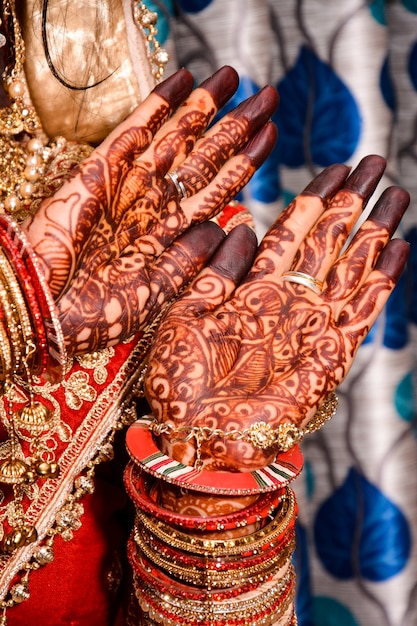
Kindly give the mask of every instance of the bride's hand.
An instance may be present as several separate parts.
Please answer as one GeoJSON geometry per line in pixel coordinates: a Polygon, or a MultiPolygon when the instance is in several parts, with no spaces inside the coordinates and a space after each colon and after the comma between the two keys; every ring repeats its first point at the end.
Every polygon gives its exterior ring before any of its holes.
{"type": "Polygon", "coordinates": [[[92,352],[125,339],[150,323],[158,313],[203,267],[223,238],[223,232],[212,223],[203,223],[216,214],[239,192],[272,149],[277,133],[269,119],[277,104],[277,93],[268,86],[208,129],[216,113],[235,92],[238,82],[236,71],[226,66],[194,90],[192,74],[183,69],[156,87],[150,95],[77,169],[74,175],[53,196],[42,203],[38,212],[24,226],[28,237],[43,266],[51,291],[57,303],[61,323],[70,354],[92,352]]]}
{"type": "Polygon", "coordinates": [[[170,425],[162,439],[164,450],[179,461],[190,464],[196,459],[192,437],[185,442],[187,432],[172,432],[183,427],[204,427],[207,438],[201,449],[205,466],[214,470],[250,470],[268,463],[277,454],[277,447],[259,451],[246,441],[209,435],[214,429],[243,431],[257,422],[265,422],[275,429],[285,422],[303,428],[324,400],[346,376],[358,348],[383,307],[402,271],[408,254],[408,243],[391,239],[408,204],[408,194],[401,188],[391,187],[382,194],[368,218],[353,237],[346,251],[341,251],[384,170],[385,162],[381,157],[373,156],[364,159],[348,178],[348,168],[342,165],[331,166],[314,179],[277,220],[261,244],[250,272],[246,276],[255,246],[252,236],[243,228],[232,233],[191,287],[172,307],[160,326],[150,357],[146,385],[146,395],[157,421],[170,425]]]}

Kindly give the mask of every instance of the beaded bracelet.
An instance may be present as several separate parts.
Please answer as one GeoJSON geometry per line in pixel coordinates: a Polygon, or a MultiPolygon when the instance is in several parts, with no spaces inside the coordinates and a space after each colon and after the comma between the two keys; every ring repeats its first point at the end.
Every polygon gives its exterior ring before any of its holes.
{"type": "Polygon", "coordinates": [[[31,324],[29,315],[24,297],[12,267],[1,249],[0,250],[0,279],[4,287],[10,294],[11,299],[17,313],[19,328],[22,338],[23,344],[26,346],[34,343],[34,332],[31,324]]]}
{"type": "Polygon", "coordinates": [[[11,301],[7,287],[0,274],[0,306],[4,315],[5,325],[7,329],[10,341],[10,352],[11,356],[10,363],[10,370],[7,371],[8,378],[12,378],[16,374],[19,369],[24,350],[24,346],[19,329],[19,321],[15,306],[11,301]]]}
{"type": "Polygon", "coordinates": [[[32,374],[38,375],[45,369],[48,356],[46,334],[46,330],[44,324],[43,315],[40,309],[37,295],[30,276],[19,252],[9,235],[0,226],[0,244],[2,248],[2,254],[6,256],[8,261],[16,274],[17,283],[20,288],[22,297],[22,307],[24,303],[28,310],[27,314],[33,323],[34,335],[36,350],[31,361],[30,366],[32,374]]]}
{"type": "Polygon", "coordinates": [[[238,511],[220,516],[204,517],[184,515],[164,509],[152,497],[152,484],[159,484],[153,477],[144,473],[134,463],[129,462],[125,471],[125,486],[128,494],[138,508],[160,520],[179,527],[203,531],[219,531],[230,530],[247,526],[263,520],[275,510],[285,490],[281,489],[260,494],[256,502],[238,511]]]}
{"type": "Polygon", "coordinates": [[[253,563],[247,565],[244,559],[236,559],[228,564],[222,563],[223,567],[216,568],[217,561],[197,562],[188,556],[186,564],[179,564],[174,551],[171,552],[170,558],[165,558],[163,552],[158,551],[150,541],[148,536],[143,536],[136,530],[134,537],[137,545],[143,555],[159,569],[176,578],[188,584],[192,584],[200,587],[207,586],[214,589],[220,589],[236,587],[241,588],[245,582],[255,582],[259,584],[272,577],[277,569],[281,569],[291,557],[295,548],[295,540],[294,533],[285,546],[279,545],[274,553],[270,552],[254,559],[253,563]]]}
{"type": "Polygon", "coordinates": [[[208,590],[203,588],[193,587],[176,581],[154,566],[151,561],[148,561],[140,551],[132,537],[128,543],[128,552],[129,560],[135,573],[139,576],[152,587],[164,593],[168,588],[179,597],[188,600],[197,600],[201,601],[205,599],[212,600],[221,601],[236,597],[244,593],[254,591],[258,586],[252,582],[247,582],[240,588],[231,588],[220,590],[208,590]]]}
{"type": "MultiPolygon", "coordinates": [[[[212,601],[221,602],[242,596],[244,594],[253,592],[261,587],[265,587],[265,583],[259,584],[249,580],[243,583],[241,587],[232,587],[221,589],[210,589],[206,587],[197,587],[185,584],[173,578],[158,568],[149,560],[144,555],[140,550],[137,545],[132,534],[128,541],[127,549],[129,560],[135,574],[141,578],[146,584],[162,593],[169,592],[176,597],[190,601],[196,601],[201,602],[212,601]]],[[[281,572],[286,570],[292,564],[292,555],[284,564],[280,571],[276,572],[268,584],[270,586],[278,582],[282,576],[281,572]]]]}
{"type": "Polygon", "coordinates": [[[216,612],[213,604],[209,603],[201,607],[198,615],[187,605],[173,602],[171,608],[167,601],[155,594],[152,588],[147,588],[139,583],[134,587],[141,608],[145,613],[149,613],[149,618],[165,626],[205,626],[209,624],[213,626],[273,626],[279,618],[284,617],[286,613],[290,611],[289,620],[284,623],[288,626],[292,623],[293,615],[291,608],[294,598],[294,583],[290,584],[279,596],[275,597],[270,594],[258,602],[254,600],[247,604],[245,609],[236,608],[232,614],[230,610],[225,614],[222,606],[218,607],[216,612]]]}
{"type": "Polygon", "coordinates": [[[175,435],[174,441],[188,441],[194,438],[196,447],[196,456],[195,467],[201,467],[201,445],[213,438],[220,438],[235,441],[241,441],[251,444],[255,449],[266,450],[273,447],[282,452],[286,452],[303,439],[305,435],[314,432],[323,426],[323,424],[335,415],[338,405],[338,400],[335,393],[331,393],[319,408],[313,418],[301,429],[290,423],[280,423],[276,429],[266,422],[256,422],[244,430],[234,430],[213,429],[204,426],[200,427],[183,426],[177,427],[168,422],[160,423],[152,421],[149,427],[154,436],[167,435],[175,435]]]}

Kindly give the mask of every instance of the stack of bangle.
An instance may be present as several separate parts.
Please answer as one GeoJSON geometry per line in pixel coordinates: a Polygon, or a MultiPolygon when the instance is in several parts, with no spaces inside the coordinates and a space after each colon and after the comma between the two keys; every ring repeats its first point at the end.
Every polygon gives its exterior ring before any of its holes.
{"type": "Polygon", "coordinates": [[[63,377],[66,361],[66,354],[63,336],[54,302],[39,263],[24,234],[14,221],[6,215],[0,215],[0,378],[7,383],[20,377],[25,379],[47,373],[50,380],[57,382],[63,377]]]}
{"type": "Polygon", "coordinates": [[[277,623],[280,618],[285,618],[281,623],[290,626],[293,622],[293,615],[292,606],[294,595],[295,575],[291,564],[283,575],[278,574],[267,583],[258,588],[256,595],[248,594],[226,602],[208,601],[203,599],[189,600],[185,601],[180,599],[171,592],[159,592],[154,585],[148,585],[141,576],[136,576],[134,583],[136,594],[138,595],[141,608],[154,621],[165,626],[183,625],[192,626],[269,626],[277,623]]]}
{"type": "Polygon", "coordinates": [[[164,509],[155,495],[155,479],[144,472],[131,461],[125,473],[125,482],[136,509],[135,529],[129,542],[129,557],[134,570],[135,590],[140,605],[150,623],[190,626],[258,626],[278,623],[288,625],[293,624],[294,575],[291,560],[295,545],[295,529],[296,505],[294,495],[289,487],[260,494],[256,502],[241,510],[222,516],[208,517],[188,516],[164,509]],[[223,539],[212,539],[212,532],[246,527],[250,523],[261,527],[245,536],[223,539]]]}
{"type": "Polygon", "coordinates": [[[203,531],[226,531],[244,527],[260,522],[265,519],[275,511],[282,497],[286,493],[285,489],[278,489],[274,491],[265,492],[258,495],[256,502],[245,508],[238,511],[220,516],[204,517],[177,514],[164,508],[158,502],[157,487],[160,481],[140,470],[140,468],[131,461],[126,468],[125,477],[125,485],[128,494],[139,510],[152,516],[156,519],[178,527],[203,531]]]}

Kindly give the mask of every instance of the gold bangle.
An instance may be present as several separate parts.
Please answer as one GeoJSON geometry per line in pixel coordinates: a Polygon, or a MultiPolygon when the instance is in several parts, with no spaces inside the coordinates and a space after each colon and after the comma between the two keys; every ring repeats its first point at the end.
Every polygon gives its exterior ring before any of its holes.
{"type": "Polygon", "coordinates": [[[5,384],[6,380],[10,379],[12,372],[12,361],[11,348],[10,341],[5,328],[2,320],[0,320],[0,348],[1,370],[1,374],[2,374],[0,383],[5,384]]]}
{"type": "Polygon", "coordinates": [[[4,317],[4,321],[7,327],[7,331],[10,337],[10,341],[11,369],[9,372],[10,375],[17,372],[22,359],[24,347],[19,330],[19,326],[17,320],[17,314],[14,305],[10,302],[9,293],[7,287],[1,279],[2,277],[0,273],[0,305],[2,309],[4,317]]]}
{"type": "MultiPolygon", "coordinates": [[[[162,592],[144,582],[135,573],[134,580],[135,594],[143,611],[152,614],[152,610],[146,598],[150,599],[156,610],[158,606],[174,616],[180,623],[185,624],[192,620],[204,623],[225,624],[230,620],[242,617],[250,621],[252,626],[263,623],[265,609],[272,607],[285,593],[285,596],[279,604],[278,608],[268,613],[269,618],[277,619],[288,611],[294,599],[295,591],[295,570],[291,564],[283,576],[278,575],[265,584],[258,594],[251,598],[242,600],[236,599],[229,599],[225,601],[213,601],[205,599],[201,601],[177,598],[169,590],[162,592]]],[[[291,624],[292,613],[287,624],[291,624]]]]}
{"type": "Polygon", "coordinates": [[[291,522],[295,517],[295,498],[291,489],[287,488],[287,495],[283,497],[277,510],[276,517],[265,527],[247,536],[226,540],[204,539],[176,530],[159,520],[155,520],[150,516],[141,511],[137,511],[137,521],[145,527],[149,532],[154,533],[157,538],[169,545],[183,551],[206,555],[208,552],[210,557],[240,555],[242,551],[255,550],[272,541],[286,530],[291,522]]]}
{"type": "Polygon", "coordinates": [[[173,441],[188,441],[195,438],[197,451],[196,456],[200,458],[199,453],[202,443],[216,437],[236,441],[243,441],[249,443],[256,449],[265,450],[275,446],[279,451],[286,452],[303,439],[306,434],[316,431],[328,420],[335,415],[338,405],[338,400],[336,395],[333,391],[321,405],[312,419],[305,427],[299,428],[293,424],[284,422],[273,428],[266,422],[256,422],[244,430],[235,430],[226,431],[222,429],[212,429],[208,427],[194,427],[188,426],[176,427],[167,422],[163,423],[151,422],[149,428],[155,436],[166,435],[179,435],[173,441]]]}
{"type": "Polygon", "coordinates": [[[269,578],[273,570],[281,569],[290,558],[295,548],[295,540],[293,537],[280,553],[271,558],[267,558],[260,564],[246,568],[242,567],[234,570],[217,571],[210,569],[198,569],[193,566],[188,567],[176,564],[174,559],[167,559],[152,549],[150,539],[147,535],[143,536],[137,527],[134,534],[135,542],[145,557],[161,570],[188,583],[201,587],[226,588],[231,588],[241,586],[249,579],[254,582],[262,582],[269,578]]]}
{"type": "Polygon", "coordinates": [[[24,344],[33,343],[34,334],[25,298],[24,297],[17,278],[6,256],[0,249],[0,271],[3,276],[16,308],[18,315],[24,344]]]}

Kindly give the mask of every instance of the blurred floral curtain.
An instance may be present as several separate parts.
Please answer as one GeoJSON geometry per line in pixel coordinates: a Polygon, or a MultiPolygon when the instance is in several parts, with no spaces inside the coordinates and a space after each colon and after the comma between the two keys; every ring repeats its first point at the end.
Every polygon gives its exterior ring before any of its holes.
{"type": "Polygon", "coordinates": [[[413,202],[399,234],[412,243],[410,266],[380,320],[360,350],[357,361],[339,392],[340,406],[337,416],[325,429],[304,443],[306,466],[298,488],[300,507],[297,556],[298,578],[298,612],[300,626],[417,626],[417,458],[414,390],[416,321],[417,207],[417,0],[370,1],[352,0],[180,0],[173,2],[158,0],[147,4],[160,12],[160,38],[167,39],[175,62],[191,69],[199,80],[204,78],[222,64],[232,64],[242,76],[239,90],[230,107],[268,83],[277,86],[282,100],[275,120],[279,129],[279,141],[273,154],[253,180],[242,198],[255,214],[260,237],[286,203],[322,168],[337,161],[355,165],[366,154],[377,153],[386,157],[389,165],[382,185],[401,184],[410,191],[413,202]]]}

